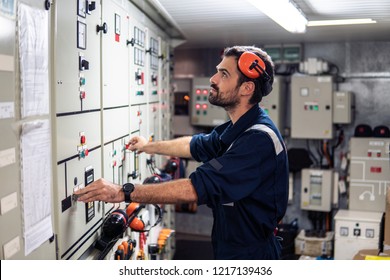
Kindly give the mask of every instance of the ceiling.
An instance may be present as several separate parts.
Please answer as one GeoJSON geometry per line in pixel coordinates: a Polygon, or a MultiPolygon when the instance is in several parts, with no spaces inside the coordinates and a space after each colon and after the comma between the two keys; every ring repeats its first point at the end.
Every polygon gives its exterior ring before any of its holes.
{"type": "Polygon", "coordinates": [[[157,0],[170,16],[184,35],[187,40],[177,48],[221,48],[231,45],[239,44],[244,45],[284,44],[310,42],[368,41],[390,41],[390,0],[294,0],[295,4],[302,10],[308,20],[350,19],[357,18],[370,18],[378,22],[374,24],[319,27],[307,27],[306,33],[302,34],[289,33],[245,0],[157,0]]]}

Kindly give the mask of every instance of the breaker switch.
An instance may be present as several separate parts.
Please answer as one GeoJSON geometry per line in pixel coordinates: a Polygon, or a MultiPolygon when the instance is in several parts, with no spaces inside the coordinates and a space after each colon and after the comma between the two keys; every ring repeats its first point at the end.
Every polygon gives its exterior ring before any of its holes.
{"type": "Polygon", "coordinates": [[[144,73],[140,70],[142,69],[138,69],[136,73],[135,74],[135,80],[136,80],[138,85],[143,85],[144,83],[144,73]]]}
{"type": "Polygon", "coordinates": [[[94,1],[86,1],[86,11],[89,15],[90,14],[92,13],[90,12],[96,9],[96,2],[94,1]]]}
{"type": "Polygon", "coordinates": [[[155,86],[157,86],[158,80],[158,78],[156,74],[152,74],[151,79],[152,84],[155,86]]]}
{"type": "Polygon", "coordinates": [[[353,230],[353,235],[356,236],[360,236],[361,234],[361,230],[356,228],[353,230]]]}
{"type": "Polygon", "coordinates": [[[80,71],[89,70],[89,62],[86,60],[85,59],[83,56],[79,56],[79,69],[80,71]]]}

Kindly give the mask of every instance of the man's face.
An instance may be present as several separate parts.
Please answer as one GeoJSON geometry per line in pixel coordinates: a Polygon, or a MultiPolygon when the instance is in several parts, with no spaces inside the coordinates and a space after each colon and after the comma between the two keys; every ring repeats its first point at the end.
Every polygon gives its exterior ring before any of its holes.
{"type": "Polygon", "coordinates": [[[210,78],[211,87],[208,100],[211,104],[222,107],[226,109],[230,109],[236,107],[240,102],[239,91],[239,87],[237,86],[239,74],[235,57],[231,56],[232,57],[224,57],[220,64],[216,66],[217,72],[215,75],[210,78]]]}

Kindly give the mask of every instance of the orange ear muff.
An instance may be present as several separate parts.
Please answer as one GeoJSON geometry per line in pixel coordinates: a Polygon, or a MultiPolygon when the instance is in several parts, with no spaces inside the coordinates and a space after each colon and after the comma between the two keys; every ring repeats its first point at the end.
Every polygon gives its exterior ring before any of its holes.
{"type": "Polygon", "coordinates": [[[129,204],[126,209],[126,213],[128,217],[132,217],[131,216],[135,211],[135,215],[137,215],[140,209],[140,204],[138,203],[133,202],[129,204]]]}
{"type": "Polygon", "coordinates": [[[250,78],[255,79],[259,77],[264,74],[264,75],[268,77],[268,75],[265,71],[266,67],[264,62],[259,56],[252,52],[246,51],[240,57],[238,61],[238,66],[241,71],[246,77],[250,78]]]}
{"type": "Polygon", "coordinates": [[[138,203],[133,202],[129,204],[126,209],[126,214],[128,215],[129,219],[129,226],[132,230],[137,231],[143,231],[145,226],[144,222],[140,219],[137,216],[137,215],[141,210],[144,206],[145,205],[141,205],[138,203]]]}
{"type": "Polygon", "coordinates": [[[129,226],[132,230],[142,232],[140,231],[144,231],[145,227],[145,226],[144,222],[140,219],[136,217],[134,217],[132,221],[131,221],[129,226]]]}

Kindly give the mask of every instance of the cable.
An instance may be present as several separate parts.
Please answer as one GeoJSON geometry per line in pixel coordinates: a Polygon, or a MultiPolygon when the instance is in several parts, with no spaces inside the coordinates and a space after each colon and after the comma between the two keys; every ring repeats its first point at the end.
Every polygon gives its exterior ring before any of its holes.
{"type": "Polygon", "coordinates": [[[318,160],[312,152],[310,148],[309,140],[307,138],[306,142],[307,150],[313,162],[315,162],[316,166],[318,166],[318,160]]]}
{"type": "Polygon", "coordinates": [[[328,162],[329,166],[329,168],[332,168],[333,167],[333,163],[329,153],[328,142],[327,140],[323,140],[323,153],[325,157],[328,162]]]}

